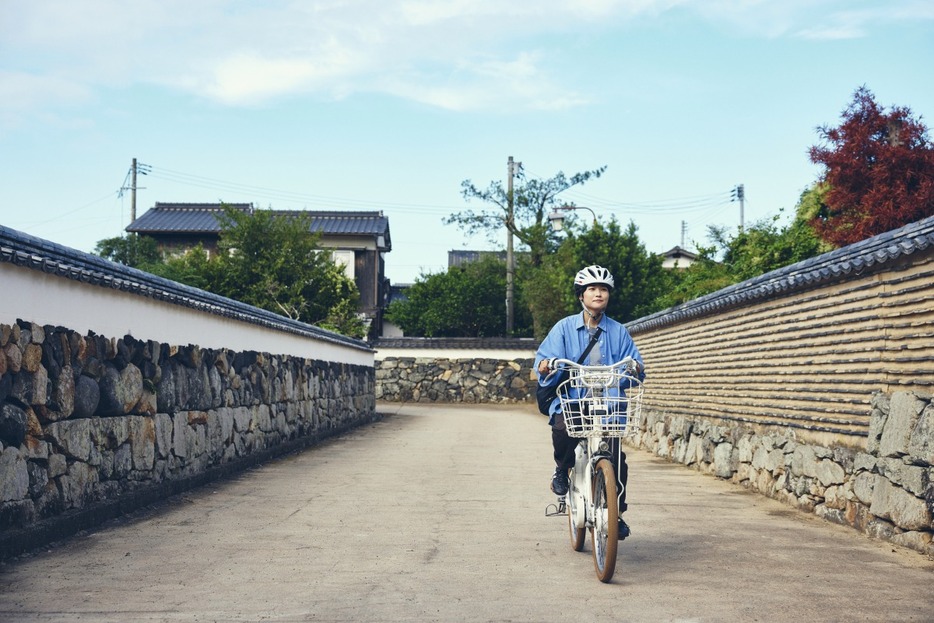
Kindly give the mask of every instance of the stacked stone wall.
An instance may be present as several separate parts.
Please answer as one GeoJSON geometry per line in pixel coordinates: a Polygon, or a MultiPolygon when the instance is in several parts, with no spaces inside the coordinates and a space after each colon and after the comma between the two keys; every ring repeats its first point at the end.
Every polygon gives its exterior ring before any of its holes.
{"type": "Polygon", "coordinates": [[[851,526],[872,537],[887,540],[934,557],[934,404],[930,395],[917,392],[896,392],[890,396],[880,393],[873,396],[868,439],[865,450],[842,445],[824,445],[799,441],[794,430],[771,427],[752,428],[723,420],[648,412],[637,436],[631,439],[632,444],[650,451],[659,456],[733,482],[834,522],[851,526]]]}
{"type": "Polygon", "coordinates": [[[415,358],[399,357],[380,360],[376,364],[376,398],[392,402],[431,402],[506,403],[533,402],[537,382],[532,372],[533,358],[508,360],[479,358],[415,358]]]}
{"type": "Polygon", "coordinates": [[[51,538],[63,536],[158,499],[375,419],[374,368],[256,352],[219,350],[89,334],[85,336],[67,329],[18,321],[13,325],[0,324],[0,558],[22,552],[51,538]]]}

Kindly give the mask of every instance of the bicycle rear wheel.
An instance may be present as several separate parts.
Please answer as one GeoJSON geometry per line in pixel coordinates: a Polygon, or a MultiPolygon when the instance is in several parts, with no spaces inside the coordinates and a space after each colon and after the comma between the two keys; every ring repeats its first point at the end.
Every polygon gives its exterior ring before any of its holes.
{"type": "Polygon", "coordinates": [[[602,582],[609,582],[615,571],[617,556],[618,534],[618,522],[619,518],[616,479],[612,463],[607,459],[602,459],[597,462],[593,479],[593,490],[594,512],[592,535],[593,553],[595,568],[598,579],[602,582]]]}

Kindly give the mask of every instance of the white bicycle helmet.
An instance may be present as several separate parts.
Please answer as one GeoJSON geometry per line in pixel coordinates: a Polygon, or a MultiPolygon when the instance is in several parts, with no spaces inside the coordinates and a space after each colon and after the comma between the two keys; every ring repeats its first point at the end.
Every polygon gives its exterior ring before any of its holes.
{"type": "Polygon", "coordinates": [[[574,280],[574,286],[578,296],[590,285],[606,285],[611,291],[614,287],[614,280],[609,270],[598,265],[591,265],[579,271],[574,280]]]}

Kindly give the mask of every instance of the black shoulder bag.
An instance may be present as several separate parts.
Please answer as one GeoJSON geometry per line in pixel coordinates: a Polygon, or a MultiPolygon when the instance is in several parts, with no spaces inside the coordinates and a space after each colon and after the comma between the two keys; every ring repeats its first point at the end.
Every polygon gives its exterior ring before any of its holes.
{"type": "MultiPolygon", "coordinates": [[[[559,374],[557,383],[546,386],[537,383],[536,397],[539,411],[544,415],[550,415],[549,410],[551,404],[557,395],[557,390],[561,383],[567,380],[568,374],[568,370],[561,370],[559,374]]],[[[602,332],[602,328],[598,327],[596,332],[592,335],[588,345],[577,361],[579,365],[585,360],[593,348],[602,332]]]]}

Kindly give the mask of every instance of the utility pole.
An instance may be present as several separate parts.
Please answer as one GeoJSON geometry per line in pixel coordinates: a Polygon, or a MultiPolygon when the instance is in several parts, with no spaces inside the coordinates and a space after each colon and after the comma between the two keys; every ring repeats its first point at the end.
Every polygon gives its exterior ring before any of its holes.
{"type": "Polygon", "coordinates": [[[686,235],[687,225],[686,221],[682,220],[681,225],[681,248],[684,249],[685,247],[685,239],[686,235]]]}
{"type": "Polygon", "coordinates": [[[136,204],[137,182],[137,160],[134,156],[132,160],[131,171],[131,214],[130,223],[132,224],[136,219],[136,204]]]}
{"type": "Polygon", "coordinates": [[[506,260],[506,330],[507,336],[512,336],[514,329],[514,274],[515,270],[512,227],[514,215],[513,182],[515,171],[515,163],[513,157],[509,155],[507,165],[507,217],[506,221],[507,235],[506,260]]]}
{"type": "Polygon", "coordinates": [[[142,163],[138,163],[137,159],[133,157],[130,169],[119,192],[119,197],[123,197],[124,190],[131,190],[131,215],[130,222],[136,221],[137,192],[138,188],[137,183],[137,174],[144,175],[150,172],[151,168],[150,166],[142,163]],[[131,179],[129,187],[127,185],[127,178],[131,179]]]}
{"type": "Polygon", "coordinates": [[[740,224],[739,228],[740,232],[744,232],[744,199],[745,197],[743,184],[740,184],[735,187],[731,193],[731,201],[738,201],[740,209],[740,224]]]}

